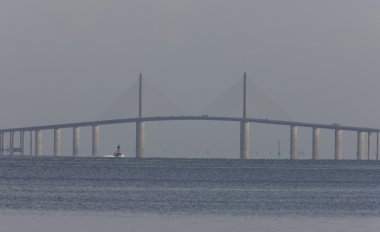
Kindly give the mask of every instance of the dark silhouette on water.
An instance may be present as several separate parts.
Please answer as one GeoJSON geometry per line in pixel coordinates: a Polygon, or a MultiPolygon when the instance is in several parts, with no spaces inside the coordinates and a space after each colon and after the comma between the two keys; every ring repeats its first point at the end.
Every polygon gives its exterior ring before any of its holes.
{"type": "Polygon", "coordinates": [[[115,157],[121,157],[122,155],[120,148],[120,145],[118,144],[116,152],[114,154],[115,157]]]}

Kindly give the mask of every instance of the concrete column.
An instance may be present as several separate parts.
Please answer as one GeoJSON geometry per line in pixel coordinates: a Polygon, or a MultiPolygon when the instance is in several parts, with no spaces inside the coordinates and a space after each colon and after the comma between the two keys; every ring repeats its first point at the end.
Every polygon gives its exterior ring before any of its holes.
{"type": "Polygon", "coordinates": [[[319,160],[320,158],[320,129],[318,128],[313,128],[313,135],[312,152],[312,159],[315,160],[319,160]]]}
{"type": "Polygon", "coordinates": [[[363,132],[358,132],[357,137],[357,159],[360,160],[364,160],[364,147],[365,133],[363,132]]]}
{"type": "Polygon", "coordinates": [[[0,132],[0,155],[4,155],[4,132],[0,132]]]}
{"type": "Polygon", "coordinates": [[[78,127],[74,127],[73,130],[73,156],[77,156],[79,153],[80,137],[80,128],[78,127]]]}
{"type": "Polygon", "coordinates": [[[33,155],[33,131],[30,131],[30,145],[29,143],[30,147],[30,155],[33,155]]]}
{"type": "Polygon", "coordinates": [[[299,127],[291,125],[290,142],[290,158],[291,160],[295,160],[297,159],[298,147],[298,128],[299,127]]]}
{"type": "Polygon", "coordinates": [[[25,144],[24,140],[24,136],[25,132],[24,131],[20,131],[20,155],[24,155],[25,154],[24,147],[25,144]]]}
{"type": "Polygon", "coordinates": [[[55,128],[54,131],[54,156],[60,156],[61,154],[61,129],[59,128],[55,128]]]}
{"type": "Polygon", "coordinates": [[[10,155],[13,155],[14,153],[14,131],[11,131],[10,133],[10,137],[9,144],[10,142],[9,147],[9,151],[10,155]]]}
{"type": "Polygon", "coordinates": [[[138,121],[136,124],[136,158],[143,158],[144,154],[144,147],[145,139],[144,132],[145,128],[144,123],[143,121],[138,121]]]}
{"type": "Polygon", "coordinates": [[[368,160],[370,160],[371,150],[371,132],[368,132],[368,138],[367,136],[368,140],[367,143],[368,141],[368,147],[367,152],[368,160]]]}
{"type": "Polygon", "coordinates": [[[376,156],[376,160],[379,160],[379,151],[380,139],[379,132],[377,132],[377,143],[376,156]]]}
{"type": "Polygon", "coordinates": [[[336,129],[335,132],[335,160],[342,160],[343,158],[343,131],[339,129],[336,129]]]}
{"type": "Polygon", "coordinates": [[[92,155],[94,156],[98,156],[99,154],[99,126],[97,125],[92,127],[92,155]]]}
{"type": "Polygon", "coordinates": [[[35,133],[35,155],[37,156],[42,155],[42,134],[41,130],[36,130],[35,133]]]}
{"type": "Polygon", "coordinates": [[[141,119],[142,115],[142,106],[143,100],[142,96],[143,98],[142,92],[143,88],[142,87],[142,75],[140,72],[139,79],[139,116],[141,119]]]}
{"type": "Polygon", "coordinates": [[[249,149],[250,131],[250,123],[248,122],[241,122],[240,135],[240,159],[244,159],[245,160],[249,159],[249,149]]]}

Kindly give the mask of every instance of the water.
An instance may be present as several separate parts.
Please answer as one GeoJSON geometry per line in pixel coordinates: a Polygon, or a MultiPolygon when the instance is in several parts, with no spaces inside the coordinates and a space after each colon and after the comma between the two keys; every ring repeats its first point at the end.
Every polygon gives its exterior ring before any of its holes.
{"type": "Polygon", "coordinates": [[[356,231],[364,228],[368,231],[377,231],[380,227],[376,219],[380,216],[380,162],[372,161],[297,161],[275,160],[251,160],[247,161],[218,159],[157,159],[77,158],[29,157],[0,157],[0,225],[7,225],[10,231],[19,231],[26,227],[30,231],[50,231],[45,228],[55,227],[54,231],[104,231],[104,227],[127,228],[131,231],[190,231],[198,230],[221,231],[245,231],[251,229],[262,231],[289,231],[300,230],[313,231],[324,229],[331,231],[356,231]],[[74,228],[63,226],[68,223],[74,228]]]}

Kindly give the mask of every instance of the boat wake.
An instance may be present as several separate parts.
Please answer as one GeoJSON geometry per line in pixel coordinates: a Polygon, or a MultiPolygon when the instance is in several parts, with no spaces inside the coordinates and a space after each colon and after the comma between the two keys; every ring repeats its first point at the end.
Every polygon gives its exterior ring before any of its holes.
{"type": "Polygon", "coordinates": [[[121,154],[117,156],[116,156],[113,154],[108,154],[110,155],[105,155],[102,157],[111,158],[126,158],[126,155],[122,154],[121,154]]]}

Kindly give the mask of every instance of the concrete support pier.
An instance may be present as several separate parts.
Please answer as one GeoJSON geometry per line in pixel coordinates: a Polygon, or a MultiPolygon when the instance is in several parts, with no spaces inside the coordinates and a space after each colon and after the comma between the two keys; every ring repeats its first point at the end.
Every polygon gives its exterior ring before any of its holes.
{"type": "Polygon", "coordinates": [[[14,131],[11,131],[10,133],[10,137],[9,144],[10,142],[9,147],[9,154],[12,155],[14,154],[14,131]]]}
{"type": "Polygon", "coordinates": [[[142,121],[138,121],[136,124],[136,158],[143,158],[144,154],[144,150],[145,138],[144,133],[145,127],[145,123],[142,121]]]}
{"type": "Polygon", "coordinates": [[[365,133],[363,132],[358,132],[357,137],[357,159],[359,160],[363,160],[365,159],[364,154],[364,147],[365,133]]]}
{"type": "Polygon", "coordinates": [[[25,153],[24,147],[25,143],[24,141],[25,135],[24,137],[25,132],[24,131],[20,131],[20,155],[24,155],[25,153]]]}
{"type": "Polygon", "coordinates": [[[4,155],[4,133],[2,132],[0,132],[0,155],[4,155]]]}
{"type": "Polygon", "coordinates": [[[54,156],[60,156],[61,154],[61,129],[59,128],[55,128],[54,131],[54,156]]]}
{"type": "Polygon", "coordinates": [[[92,127],[92,156],[98,156],[99,154],[99,126],[97,125],[92,127]]]}
{"type": "Polygon", "coordinates": [[[30,138],[29,136],[30,140],[30,145],[29,143],[30,147],[30,155],[33,155],[33,131],[30,131],[30,138]]]}
{"type": "Polygon", "coordinates": [[[368,147],[367,152],[368,160],[370,160],[371,152],[371,132],[368,132],[368,138],[367,136],[368,140],[367,143],[368,141],[368,147]]]}
{"type": "Polygon", "coordinates": [[[42,134],[41,130],[36,130],[35,133],[35,155],[37,156],[42,155],[42,134]]]}
{"type": "Polygon", "coordinates": [[[342,160],[343,158],[343,131],[339,129],[336,129],[335,132],[335,160],[342,160]]]}
{"type": "Polygon", "coordinates": [[[376,160],[379,160],[379,150],[380,140],[379,131],[377,134],[377,143],[376,156],[376,160]]]}
{"type": "Polygon", "coordinates": [[[297,159],[298,147],[298,128],[299,127],[291,125],[290,140],[290,160],[295,160],[297,159]]]}
{"type": "Polygon", "coordinates": [[[249,159],[249,149],[250,131],[250,124],[251,123],[242,121],[241,123],[240,134],[240,159],[244,159],[245,160],[249,159]]]}
{"type": "Polygon", "coordinates": [[[78,127],[74,127],[73,130],[73,156],[77,156],[79,154],[80,138],[80,128],[78,127]]]}
{"type": "Polygon", "coordinates": [[[320,158],[320,129],[318,128],[313,128],[313,135],[312,152],[312,159],[315,160],[319,160],[320,158]]]}

